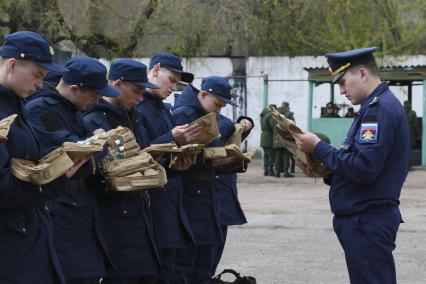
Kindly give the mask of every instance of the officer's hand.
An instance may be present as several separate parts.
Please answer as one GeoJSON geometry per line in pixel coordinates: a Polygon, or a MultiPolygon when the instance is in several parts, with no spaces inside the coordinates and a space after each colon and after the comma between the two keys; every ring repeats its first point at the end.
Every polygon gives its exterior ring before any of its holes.
{"type": "Polygon", "coordinates": [[[87,156],[87,157],[82,158],[76,161],[74,161],[74,165],[65,173],[68,178],[72,177],[87,161],[91,159],[91,156],[87,156]]]}
{"type": "Polygon", "coordinates": [[[99,135],[105,132],[106,131],[102,128],[99,128],[93,131],[93,135],[99,135]]]}
{"type": "Polygon", "coordinates": [[[253,128],[253,126],[251,122],[249,122],[251,121],[247,119],[243,119],[239,122],[244,128],[244,132],[248,131],[253,128]]]}
{"type": "Polygon", "coordinates": [[[196,137],[202,133],[202,128],[199,124],[195,124],[190,126],[187,124],[179,126],[177,126],[172,129],[172,134],[175,140],[179,145],[183,145],[190,144],[196,137]]]}
{"type": "Polygon", "coordinates": [[[292,132],[292,134],[299,149],[303,152],[308,153],[312,153],[314,150],[317,144],[321,141],[319,137],[314,134],[309,132],[305,132],[301,134],[292,132]]]}
{"type": "Polygon", "coordinates": [[[311,170],[307,166],[304,162],[299,159],[296,158],[295,161],[296,165],[302,170],[305,175],[309,177],[313,177],[313,174],[311,170]]]}

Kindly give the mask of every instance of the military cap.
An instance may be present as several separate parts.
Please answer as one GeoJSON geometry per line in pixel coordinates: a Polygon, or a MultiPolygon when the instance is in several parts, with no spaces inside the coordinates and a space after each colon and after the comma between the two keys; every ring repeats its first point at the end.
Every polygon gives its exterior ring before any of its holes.
{"type": "Polygon", "coordinates": [[[120,91],[114,87],[108,86],[107,74],[107,70],[105,66],[97,60],[91,57],[79,56],[81,57],[76,57],[66,62],[65,67],[69,70],[63,74],[62,80],[68,84],[72,85],[76,85],[80,87],[89,89],[95,92],[100,95],[110,97],[116,97],[120,95],[120,91]]]}
{"type": "Polygon", "coordinates": [[[239,106],[232,101],[231,90],[232,88],[228,81],[228,80],[223,77],[217,76],[209,76],[211,77],[206,77],[202,79],[201,88],[201,90],[214,94],[217,97],[223,101],[233,106],[239,106]]]}
{"type": "Polygon", "coordinates": [[[12,58],[33,60],[41,66],[49,71],[60,72],[66,71],[67,70],[63,67],[54,63],[53,62],[54,49],[49,41],[41,35],[37,33],[28,31],[20,31],[5,36],[3,44],[0,51],[0,56],[4,58],[12,58]]]}
{"type": "Polygon", "coordinates": [[[367,48],[356,49],[352,50],[338,53],[328,53],[324,55],[327,57],[329,68],[332,78],[332,83],[337,83],[340,78],[344,75],[349,68],[362,64],[370,62],[375,62],[374,55],[373,57],[373,53],[379,49],[376,47],[371,47],[367,48]]]}
{"type": "Polygon", "coordinates": [[[132,59],[125,58],[119,59],[112,62],[109,72],[108,76],[109,80],[117,80],[128,81],[134,83],[138,85],[152,89],[159,89],[159,87],[149,82],[147,76],[147,66],[144,64],[132,59]]]}
{"type": "Polygon", "coordinates": [[[183,71],[183,68],[181,64],[181,60],[178,56],[168,53],[163,52],[157,54],[152,57],[149,65],[149,69],[152,69],[155,65],[160,64],[160,67],[162,67],[170,70],[177,73],[181,74],[181,81],[188,83],[192,82],[195,76],[191,73],[183,71]]]}

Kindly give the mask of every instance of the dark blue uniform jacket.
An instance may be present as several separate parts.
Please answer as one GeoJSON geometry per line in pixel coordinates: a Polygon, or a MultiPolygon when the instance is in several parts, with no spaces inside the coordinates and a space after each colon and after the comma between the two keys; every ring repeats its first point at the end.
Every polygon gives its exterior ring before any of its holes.
{"type": "Polygon", "coordinates": [[[381,83],[365,100],[355,118],[340,151],[321,141],[315,148],[314,155],[324,163],[333,173],[329,195],[332,212],[337,215],[352,215],[367,211],[380,210],[386,207],[397,207],[402,186],[408,173],[408,153],[409,149],[408,138],[407,119],[403,108],[398,100],[389,89],[387,83],[381,83]]]}
{"type": "MultiPolygon", "coordinates": [[[[152,206],[152,212],[154,225],[159,239],[160,247],[165,248],[183,248],[194,241],[192,230],[186,213],[183,207],[182,198],[183,186],[180,172],[168,168],[169,161],[169,157],[165,157],[160,161],[166,170],[168,182],[162,189],[154,189],[150,191],[152,206]]],[[[171,115],[170,110],[171,106],[165,103],[153,94],[148,92],[145,92],[143,101],[136,107],[134,116],[135,124],[135,131],[139,132],[138,137],[147,137],[141,145],[148,146],[152,144],[167,143],[174,141],[172,130],[176,125],[171,115]]]]}
{"type": "MultiPolygon", "coordinates": [[[[93,186],[97,187],[98,197],[98,204],[100,211],[100,228],[107,244],[108,251],[117,270],[107,270],[107,274],[115,277],[136,276],[151,276],[158,275],[159,265],[159,259],[148,200],[144,194],[140,192],[107,192],[101,175],[93,179],[93,186]]],[[[127,127],[133,129],[131,122],[132,113],[123,109],[121,106],[114,106],[103,100],[101,102],[89,108],[83,115],[84,126],[88,132],[93,132],[95,129],[102,128],[107,131],[115,128],[119,126],[127,127]]]]}
{"type": "MultiPolygon", "coordinates": [[[[205,161],[198,159],[197,163],[187,170],[183,177],[184,188],[183,203],[191,223],[197,245],[216,244],[222,242],[222,235],[219,220],[219,200],[217,192],[216,181],[219,177],[218,174],[212,166],[210,161],[205,161]]],[[[207,114],[197,99],[198,90],[189,84],[177,98],[173,110],[172,115],[177,125],[181,125],[190,123],[200,117],[207,114]]],[[[221,133],[223,139],[230,136],[235,129],[233,124],[227,128],[223,127],[221,133]]],[[[210,147],[221,146],[221,139],[217,139],[207,146],[210,147]]]]}
{"type": "Polygon", "coordinates": [[[66,177],[64,176],[48,184],[39,187],[33,184],[21,181],[15,178],[10,171],[10,158],[19,158],[36,162],[41,158],[39,141],[29,123],[30,118],[25,115],[21,101],[15,93],[0,85],[0,120],[12,114],[18,114],[18,117],[12,125],[9,133],[7,142],[0,144],[0,283],[24,284],[29,283],[64,283],[65,279],[54,248],[52,235],[53,225],[51,217],[46,205],[52,198],[63,193],[62,189],[66,189],[66,177]]]}
{"type": "MultiPolygon", "coordinates": [[[[95,170],[92,162],[88,161],[70,180],[71,191],[55,200],[52,204],[52,212],[54,216],[54,240],[65,274],[67,278],[76,278],[95,277],[105,274],[104,258],[101,245],[106,246],[98,228],[96,199],[94,194],[88,191],[86,184],[86,178],[93,176],[95,170]]],[[[66,141],[72,142],[84,140],[87,136],[78,110],[72,103],[63,97],[55,90],[42,88],[25,104],[26,112],[31,118],[31,123],[39,136],[42,149],[45,149],[45,154],[56,148],[60,147],[66,141]]],[[[95,160],[101,159],[103,153],[95,155],[95,160]]]]}
{"type": "MultiPolygon", "coordinates": [[[[242,209],[240,203],[238,199],[237,184],[237,174],[233,173],[220,175],[217,181],[217,188],[219,193],[220,217],[220,223],[222,226],[235,225],[241,225],[247,223],[247,221],[242,209]]],[[[232,127],[234,124],[232,120],[220,114],[219,119],[219,130],[221,133],[225,132],[232,127]]],[[[254,127],[254,122],[250,118],[242,116],[238,118],[237,123],[243,119],[249,119],[254,127]]],[[[242,139],[244,139],[249,135],[250,131],[248,131],[243,133],[242,139]]]]}

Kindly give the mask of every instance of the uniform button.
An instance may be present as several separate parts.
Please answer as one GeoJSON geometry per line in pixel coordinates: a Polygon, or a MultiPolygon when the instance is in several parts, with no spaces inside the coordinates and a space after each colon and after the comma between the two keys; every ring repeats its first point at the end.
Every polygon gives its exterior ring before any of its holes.
{"type": "Polygon", "coordinates": [[[22,232],[26,232],[27,231],[26,228],[22,228],[22,232]]]}
{"type": "Polygon", "coordinates": [[[73,206],[77,206],[77,203],[75,202],[72,203],[73,206]]]}
{"type": "Polygon", "coordinates": [[[126,214],[128,213],[127,210],[123,210],[123,213],[126,214]]]}
{"type": "Polygon", "coordinates": [[[219,176],[216,176],[216,179],[219,179],[219,176]]]}
{"type": "Polygon", "coordinates": [[[201,194],[201,190],[197,190],[197,193],[200,194],[201,194]]]}
{"type": "Polygon", "coordinates": [[[49,209],[47,205],[45,207],[46,212],[47,211],[49,211],[49,209]]]}

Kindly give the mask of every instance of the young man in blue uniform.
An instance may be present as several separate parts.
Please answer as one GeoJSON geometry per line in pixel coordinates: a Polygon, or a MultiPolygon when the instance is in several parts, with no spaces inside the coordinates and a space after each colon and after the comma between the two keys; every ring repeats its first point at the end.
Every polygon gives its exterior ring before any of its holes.
{"type": "MultiPolygon", "coordinates": [[[[108,86],[106,67],[94,58],[86,57],[77,57],[64,64],[67,69],[55,90],[49,89],[41,90],[31,97],[31,101],[26,104],[26,113],[32,117],[31,123],[39,135],[42,148],[48,152],[59,147],[65,142],[74,142],[83,140],[93,135],[92,133],[86,133],[79,112],[99,100],[99,96],[119,96],[119,90],[108,86]]],[[[54,242],[68,283],[97,283],[98,279],[105,274],[104,256],[105,248],[105,243],[99,230],[98,223],[98,212],[95,195],[89,191],[90,189],[87,184],[87,178],[93,176],[96,171],[96,161],[102,158],[105,153],[99,153],[87,162],[69,182],[70,192],[59,197],[52,203],[51,210],[54,217],[54,242]]]]}
{"type": "MultiPolygon", "coordinates": [[[[148,77],[150,82],[157,85],[160,89],[150,88],[145,92],[143,100],[135,109],[135,132],[145,131],[146,135],[139,134],[138,137],[146,136],[147,140],[139,142],[144,146],[175,141],[179,145],[187,144],[200,130],[200,126],[177,125],[170,114],[171,106],[163,102],[172,92],[176,90],[177,84],[181,81],[188,83],[192,82],[194,76],[190,73],[183,71],[180,58],[168,53],[158,53],[151,59],[148,77]]],[[[168,182],[163,189],[154,189],[150,191],[154,227],[157,234],[162,257],[162,270],[160,279],[157,283],[184,283],[182,270],[187,268],[176,266],[176,260],[177,250],[185,248],[193,243],[193,236],[187,216],[182,204],[182,182],[180,172],[168,167],[169,160],[165,158],[160,161],[166,169],[168,182]]],[[[180,169],[187,169],[192,163],[192,158],[183,156],[180,169]]]]}
{"type": "MultiPolygon", "coordinates": [[[[216,179],[216,183],[219,199],[219,223],[220,223],[223,236],[223,242],[218,245],[214,246],[213,259],[214,257],[211,277],[214,274],[221,259],[224,249],[226,241],[228,229],[229,226],[246,224],[247,221],[238,198],[237,183],[237,173],[218,174],[218,179],[216,179]]],[[[251,130],[254,126],[254,121],[248,117],[242,116],[237,119],[237,123],[244,125],[244,129],[242,137],[242,141],[250,134],[251,130]]],[[[219,115],[218,125],[220,133],[226,133],[227,129],[231,128],[234,124],[232,120],[222,115],[219,115]]]]}
{"type": "MultiPolygon", "coordinates": [[[[102,284],[142,284],[155,283],[158,277],[160,261],[150,213],[149,196],[147,192],[119,192],[108,190],[102,177],[93,178],[93,186],[97,188],[100,220],[100,227],[108,248],[109,254],[116,269],[107,266],[107,276],[103,278],[102,284]]],[[[120,89],[120,97],[106,97],[96,104],[90,107],[83,115],[84,126],[88,132],[92,132],[96,129],[101,128],[107,131],[120,126],[126,127],[133,130],[132,113],[135,106],[142,100],[144,91],[148,87],[152,89],[159,89],[155,85],[148,82],[147,75],[147,67],[143,64],[131,59],[119,59],[112,62],[108,75],[110,85],[120,89]]],[[[143,137],[139,139],[147,139],[143,137]]]]}
{"type": "Polygon", "coordinates": [[[83,164],[79,161],[66,175],[45,185],[40,186],[19,180],[12,175],[10,168],[10,158],[19,158],[36,162],[42,157],[39,140],[29,122],[33,118],[26,115],[22,102],[35,91],[43,86],[43,78],[48,71],[63,72],[67,69],[53,63],[53,49],[50,43],[43,37],[36,33],[23,31],[11,34],[5,37],[0,53],[0,120],[15,113],[18,116],[10,129],[7,142],[0,144],[0,224],[0,282],[5,283],[23,284],[30,283],[66,283],[53,243],[52,233],[53,227],[52,218],[47,205],[50,200],[64,193],[68,178],[83,164]]]}
{"type": "MultiPolygon", "coordinates": [[[[198,159],[196,164],[183,173],[183,204],[184,208],[187,213],[195,238],[195,244],[193,247],[180,251],[179,260],[183,262],[190,260],[191,269],[187,271],[186,283],[194,283],[198,284],[205,283],[211,276],[215,258],[215,248],[223,242],[223,238],[219,220],[219,202],[215,180],[219,178],[214,167],[212,162],[198,159]]],[[[231,86],[225,78],[216,76],[203,78],[200,91],[191,85],[187,85],[182,94],[177,97],[172,114],[177,124],[188,124],[208,113],[213,112],[219,113],[221,108],[228,103],[235,106],[231,99],[231,86]]],[[[221,135],[224,140],[231,135],[235,130],[233,123],[227,127],[221,127],[221,135]]],[[[220,139],[216,139],[206,147],[220,146],[220,139]]]]}
{"type": "MultiPolygon", "coordinates": [[[[400,192],[408,172],[409,151],[407,122],[403,107],[385,82],[381,82],[373,53],[378,49],[374,47],[347,51],[348,52],[326,54],[333,78],[331,82],[339,84],[340,92],[355,105],[362,105],[340,149],[334,148],[311,133],[293,134],[299,147],[305,152],[311,152],[333,173],[324,180],[330,185],[330,199],[331,209],[334,214],[333,227],[344,250],[351,283],[396,283],[395,265],[392,252],[395,248],[395,240],[401,220],[399,205],[400,192]]],[[[299,164],[306,174],[310,174],[305,165],[299,161],[299,164]]]]}

